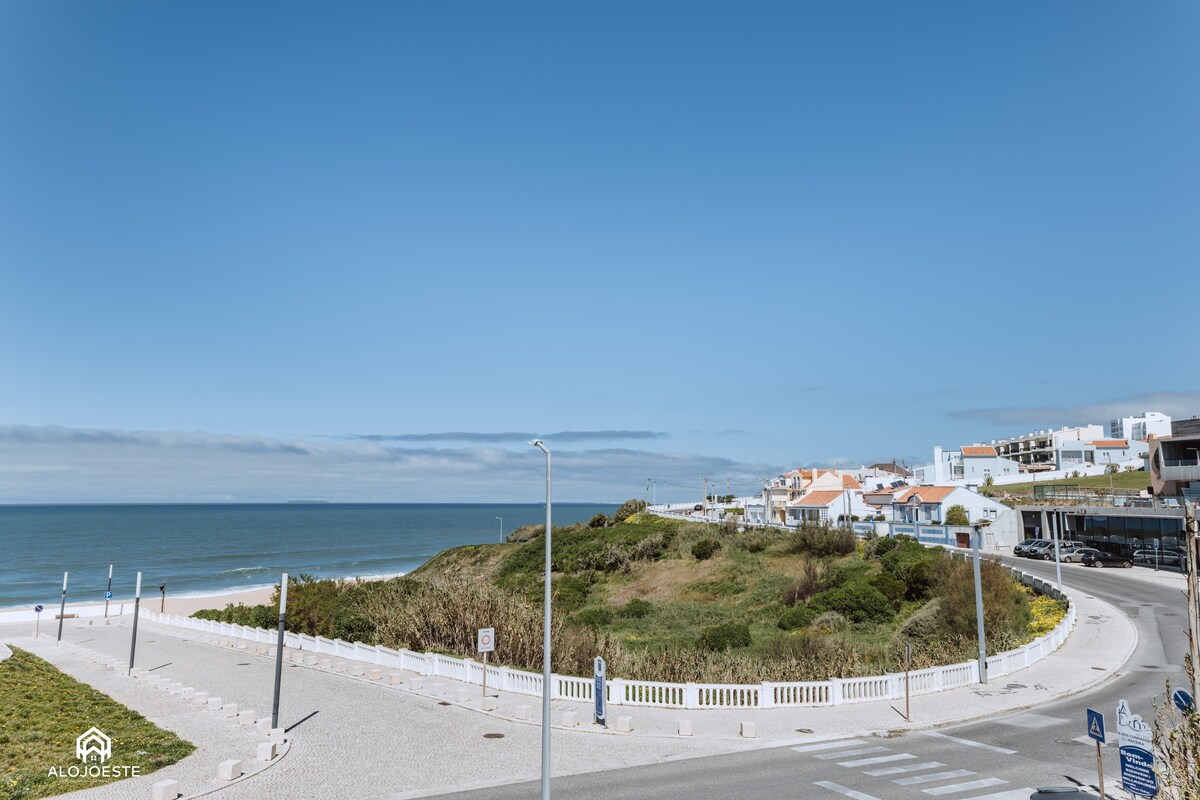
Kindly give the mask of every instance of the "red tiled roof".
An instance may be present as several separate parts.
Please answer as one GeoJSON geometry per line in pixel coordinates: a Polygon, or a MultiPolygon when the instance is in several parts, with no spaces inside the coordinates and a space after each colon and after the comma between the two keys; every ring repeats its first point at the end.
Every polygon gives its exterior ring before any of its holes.
{"type": "Polygon", "coordinates": [[[820,507],[827,506],[842,496],[843,491],[815,491],[808,494],[795,503],[796,506],[807,506],[820,507]]]}
{"type": "Polygon", "coordinates": [[[961,448],[962,456],[989,456],[993,457],[997,455],[995,447],[989,446],[965,446],[961,448]]]}
{"type": "Polygon", "coordinates": [[[1099,439],[1092,442],[1095,447],[1112,448],[1126,448],[1129,446],[1127,441],[1122,439],[1099,439]]]}
{"type": "Polygon", "coordinates": [[[921,502],[926,503],[939,503],[956,490],[959,487],[949,486],[922,486],[918,487],[912,487],[897,498],[897,502],[904,503],[910,501],[914,495],[919,497],[921,502]]]}

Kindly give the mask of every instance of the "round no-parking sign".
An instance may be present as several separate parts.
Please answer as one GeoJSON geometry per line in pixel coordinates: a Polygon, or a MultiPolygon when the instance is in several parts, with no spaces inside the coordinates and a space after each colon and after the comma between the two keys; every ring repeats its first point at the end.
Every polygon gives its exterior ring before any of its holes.
{"type": "Polygon", "coordinates": [[[477,645],[477,650],[482,653],[495,651],[495,633],[494,628],[482,628],[478,630],[477,645]]]}

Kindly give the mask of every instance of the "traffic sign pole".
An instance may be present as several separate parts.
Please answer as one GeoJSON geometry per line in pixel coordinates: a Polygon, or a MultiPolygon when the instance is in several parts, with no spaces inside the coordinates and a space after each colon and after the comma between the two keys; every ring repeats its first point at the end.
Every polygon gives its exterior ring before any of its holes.
{"type": "Polygon", "coordinates": [[[1099,712],[1089,708],[1086,715],[1087,721],[1087,735],[1095,740],[1096,746],[1099,781],[1099,792],[1101,800],[1105,798],[1101,745],[1105,742],[1106,738],[1103,714],[1099,712]]]}
{"type": "Polygon", "coordinates": [[[136,575],[135,600],[131,639],[131,646],[128,670],[127,674],[131,674],[135,658],[137,631],[141,594],[141,586],[142,574],[139,570],[136,575]]]}
{"type": "Polygon", "coordinates": [[[282,576],[280,593],[280,603],[278,621],[277,648],[276,656],[271,729],[278,728],[278,721],[280,697],[283,654],[285,643],[287,593],[288,589],[288,573],[284,572],[282,576]]]}
{"type": "Polygon", "coordinates": [[[910,709],[910,685],[909,678],[911,659],[911,645],[906,640],[905,645],[905,717],[907,722],[911,722],[910,709]]]}
{"type": "Polygon", "coordinates": [[[482,695],[485,699],[487,695],[486,688],[487,669],[488,659],[488,653],[495,650],[495,629],[491,627],[478,629],[477,636],[477,651],[482,652],[483,660],[482,695]]]}
{"type": "Polygon", "coordinates": [[[65,614],[65,598],[67,593],[68,577],[68,573],[64,572],[60,609],[57,640],[61,643],[63,622],[65,614]]]}
{"type": "Polygon", "coordinates": [[[35,607],[35,638],[40,637],[40,615],[43,609],[42,604],[37,604],[35,607]]]}
{"type": "Polygon", "coordinates": [[[1100,800],[1105,800],[1105,790],[1102,755],[1100,742],[1096,741],[1097,764],[1099,780],[1098,781],[1099,794],[1100,800]]]}
{"type": "Polygon", "coordinates": [[[107,585],[105,597],[105,605],[104,618],[107,619],[108,615],[111,592],[113,568],[113,564],[110,564],[108,575],[107,585]]]}

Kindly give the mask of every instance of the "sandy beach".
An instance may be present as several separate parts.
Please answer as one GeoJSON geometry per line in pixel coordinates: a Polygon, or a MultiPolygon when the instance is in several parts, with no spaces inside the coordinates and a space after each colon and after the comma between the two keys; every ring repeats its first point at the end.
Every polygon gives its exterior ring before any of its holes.
{"type": "MultiPolygon", "coordinates": [[[[164,603],[156,587],[150,587],[151,591],[143,593],[142,605],[152,611],[163,610],[169,614],[189,615],[200,609],[220,609],[231,603],[236,604],[241,603],[249,605],[270,603],[273,587],[265,587],[214,594],[173,597],[168,593],[164,603]]],[[[117,598],[109,602],[110,616],[119,615],[124,608],[125,613],[132,613],[133,597],[117,598]]],[[[103,602],[89,602],[67,603],[66,610],[69,615],[80,609],[92,609],[103,606],[103,602]]],[[[44,602],[45,609],[42,613],[42,623],[54,620],[58,612],[58,603],[44,602]]],[[[0,620],[6,612],[29,612],[30,607],[12,607],[0,610],[0,620]]]]}

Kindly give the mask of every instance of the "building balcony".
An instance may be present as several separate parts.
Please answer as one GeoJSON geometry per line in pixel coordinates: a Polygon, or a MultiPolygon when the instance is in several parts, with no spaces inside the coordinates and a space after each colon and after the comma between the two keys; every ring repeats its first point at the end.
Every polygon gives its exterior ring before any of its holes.
{"type": "Polygon", "coordinates": [[[1159,478],[1164,481],[1176,481],[1181,482],[1200,481],[1200,458],[1191,460],[1166,460],[1158,470],[1159,478]]]}

